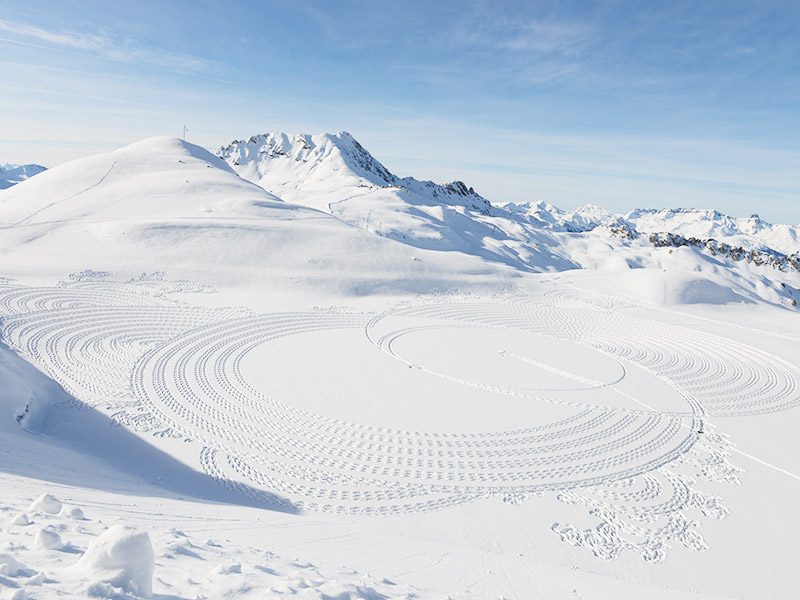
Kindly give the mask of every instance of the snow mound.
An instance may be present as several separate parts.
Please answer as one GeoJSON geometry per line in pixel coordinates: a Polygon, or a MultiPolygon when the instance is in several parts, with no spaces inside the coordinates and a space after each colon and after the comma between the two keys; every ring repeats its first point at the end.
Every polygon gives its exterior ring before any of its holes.
{"type": "Polygon", "coordinates": [[[59,550],[63,549],[65,547],[58,532],[48,526],[39,530],[36,534],[35,539],[35,543],[38,548],[46,549],[59,550]]]}
{"type": "Polygon", "coordinates": [[[6,553],[0,553],[0,567],[6,566],[6,569],[0,569],[0,571],[7,571],[4,576],[17,577],[27,577],[31,576],[36,572],[28,568],[11,555],[6,553]]]}
{"type": "Polygon", "coordinates": [[[61,516],[68,517],[77,520],[84,520],[84,513],[82,509],[78,507],[70,507],[64,506],[60,513],[61,516]]]}
{"type": "Polygon", "coordinates": [[[11,524],[19,526],[26,526],[31,524],[31,521],[26,513],[19,513],[12,519],[11,524]]]}
{"type": "Polygon", "coordinates": [[[93,582],[90,587],[96,595],[109,585],[126,592],[149,598],[152,594],[152,583],[154,568],[154,554],[149,535],[145,532],[140,532],[130,526],[116,525],[108,529],[91,543],[83,556],[73,568],[93,582]]]}
{"type": "Polygon", "coordinates": [[[49,493],[45,493],[32,503],[28,511],[32,513],[41,513],[58,514],[62,509],[63,505],[59,500],[49,493]]]}

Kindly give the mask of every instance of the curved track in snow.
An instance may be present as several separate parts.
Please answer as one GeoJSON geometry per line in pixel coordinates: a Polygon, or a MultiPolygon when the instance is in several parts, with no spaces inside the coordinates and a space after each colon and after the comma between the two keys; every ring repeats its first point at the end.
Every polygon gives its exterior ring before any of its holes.
{"type": "MultiPolygon", "coordinates": [[[[797,370],[777,358],[734,341],[619,313],[611,301],[577,293],[498,300],[433,299],[399,306],[379,315],[331,312],[254,314],[242,310],[193,308],[167,299],[172,283],[79,281],[52,288],[0,287],[4,339],[35,361],[80,402],[114,412],[119,421],[156,434],[183,438],[197,445],[198,465],[223,485],[269,499],[278,495],[302,509],[351,514],[395,514],[436,509],[494,495],[505,497],[610,485],[650,473],[641,490],[612,492],[615,501],[648,499],[652,515],[695,502],[683,482],[657,471],[696,447],[702,421],[716,415],[748,415],[785,409],[800,403],[797,370]],[[540,358],[512,355],[534,370],[567,381],[565,391],[580,390],[576,397],[552,396],[533,385],[505,385],[422,367],[421,374],[443,378],[448,386],[465,386],[486,394],[489,403],[504,395],[532,403],[558,403],[558,417],[533,419],[510,429],[481,431],[431,430],[420,417],[418,429],[396,428],[323,415],[295,404],[292,397],[272,397],[252,376],[247,357],[291,337],[363,331],[362,353],[382,353],[413,366],[393,344],[412,335],[420,340],[441,330],[491,331],[493,336],[533,335],[583,351],[603,354],[616,369],[601,381],[540,358]],[[633,370],[674,391],[682,403],[673,410],[652,410],[646,392],[628,393],[617,387],[633,370]],[[586,393],[602,387],[617,391],[638,404],[611,406],[582,401],[586,393]]],[[[263,364],[258,381],[269,380],[271,364],[263,364]]],[[[574,534],[565,528],[559,531],[565,539],[574,534]]]]}

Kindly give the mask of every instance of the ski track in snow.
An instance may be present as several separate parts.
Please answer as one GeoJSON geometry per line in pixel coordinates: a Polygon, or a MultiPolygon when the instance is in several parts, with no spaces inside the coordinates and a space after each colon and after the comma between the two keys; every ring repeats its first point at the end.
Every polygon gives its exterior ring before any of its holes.
{"type": "Polygon", "coordinates": [[[30,223],[31,223],[34,218],[43,212],[57,205],[68,201],[88,191],[101,185],[106,179],[118,162],[115,160],[111,165],[106,173],[105,172],[98,181],[91,185],[74,193],[67,197],[53,202],[35,211],[26,217],[11,225],[15,227],[30,223]]]}
{"type": "MultiPolygon", "coordinates": [[[[552,528],[567,543],[590,548],[598,557],[613,558],[626,549],[638,552],[647,560],[661,560],[671,539],[697,550],[706,548],[693,520],[683,514],[692,507],[715,519],[726,516],[719,499],[693,489],[694,480],[677,473],[677,466],[689,462],[708,479],[737,483],[737,469],[727,462],[729,445],[708,421],[716,416],[752,415],[784,410],[800,403],[796,369],[776,357],[732,340],[619,313],[616,300],[572,291],[498,299],[443,297],[406,302],[378,315],[343,311],[255,314],[247,310],[197,308],[169,299],[171,291],[205,291],[185,282],[169,282],[156,277],[117,283],[88,273],[56,287],[36,288],[0,283],[1,334],[10,345],[34,361],[80,403],[102,409],[119,422],[141,432],[184,439],[195,445],[199,467],[222,485],[267,505],[283,504],[300,509],[341,514],[389,515],[442,509],[493,495],[517,503],[531,496],[553,491],[562,502],[585,505],[602,523],[590,531],[557,522],[552,528]],[[320,332],[363,331],[366,352],[382,352],[414,366],[394,350],[392,342],[412,331],[419,334],[444,328],[523,332],[547,337],[602,352],[626,369],[639,369],[670,387],[686,402],[683,410],[662,411],[614,407],[550,398],[538,391],[427,371],[458,385],[536,402],[555,402],[571,412],[565,418],[501,431],[471,432],[401,430],[332,418],[291,405],[292,398],[272,398],[250,382],[242,363],[251,351],[287,337],[320,332]]],[[[614,387],[619,380],[605,384],[533,359],[518,358],[582,385],[614,387]]],[[[649,407],[648,398],[633,399],[649,407]]]]}

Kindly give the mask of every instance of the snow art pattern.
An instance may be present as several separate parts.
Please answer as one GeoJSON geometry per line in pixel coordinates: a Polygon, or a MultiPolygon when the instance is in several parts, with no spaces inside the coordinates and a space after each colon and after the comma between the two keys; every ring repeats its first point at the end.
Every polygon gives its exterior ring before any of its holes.
{"type": "Polygon", "coordinates": [[[0,280],[0,310],[3,339],[42,368],[74,398],[73,409],[86,405],[106,411],[115,422],[149,435],[182,439],[194,446],[200,467],[219,483],[259,503],[338,514],[387,515],[443,509],[490,496],[518,504],[548,492],[565,504],[583,505],[599,523],[589,530],[557,522],[551,528],[568,544],[587,548],[600,558],[613,559],[625,551],[637,552],[648,561],[663,561],[671,543],[702,551],[707,546],[698,530],[699,518],[723,519],[728,512],[719,498],[697,489],[698,479],[738,484],[740,470],[729,463],[728,442],[708,421],[716,416],[751,415],[783,410],[800,403],[797,371],[780,359],[745,345],[705,333],[640,318],[629,301],[571,291],[534,296],[508,295],[485,299],[456,295],[421,298],[395,306],[379,315],[337,310],[257,314],[240,308],[196,308],[170,298],[172,292],[210,293],[214,290],[188,282],[170,281],[161,273],[121,281],[104,272],[84,271],[55,287],[31,288],[0,280]],[[507,430],[461,431],[391,428],[321,415],[293,404],[292,398],[272,397],[249,380],[248,355],[277,342],[312,332],[360,332],[364,352],[406,364],[412,377],[427,377],[499,398],[558,406],[561,419],[525,423],[507,430]],[[426,364],[406,355],[409,341],[440,331],[532,336],[608,361],[610,375],[605,380],[538,357],[501,349],[496,358],[561,382],[558,390],[543,384],[511,385],[426,364]],[[654,408],[647,397],[631,397],[619,385],[634,374],[669,391],[671,405],[654,408]],[[591,399],[600,390],[620,398],[620,405],[604,405],[591,399]]]}

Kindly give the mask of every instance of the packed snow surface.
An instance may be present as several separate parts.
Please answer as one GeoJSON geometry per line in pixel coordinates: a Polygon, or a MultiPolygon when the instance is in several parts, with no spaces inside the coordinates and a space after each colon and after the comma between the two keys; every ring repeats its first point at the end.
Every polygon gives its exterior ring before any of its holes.
{"type": "Polygon", "coordinates": [[[394,176],[348,134],[309,136],[269,134],[223,147],[218,156],[174,138],[156,138],[48,170],[0,195],[0,598],[287,598],[326,600],[439,598],[720,600],[797,597],[794,580],[800,482],[800,370],[799,273],[789,261],[764,263],[755,255],[721,254],[709,245],[654,246],[647,232],[727,240],[792,256],[798,252],[791,233],[777,246],[779,226],[755,225],[703,211],[639,211],[621,216],[590,206],[568,213],[547,204],[495,206],[459,181],[445,185],[394,176]]]}

